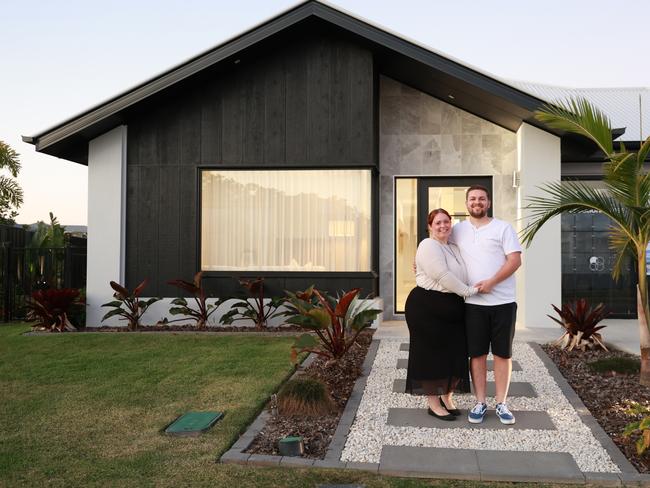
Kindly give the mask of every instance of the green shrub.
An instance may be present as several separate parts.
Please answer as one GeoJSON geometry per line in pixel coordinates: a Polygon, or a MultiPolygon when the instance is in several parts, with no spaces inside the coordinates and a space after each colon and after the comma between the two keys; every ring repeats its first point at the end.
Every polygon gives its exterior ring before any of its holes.
{"type": "Polygon", "coordinates": [[[224,325],[231,325],[234,321],[241,320],[250,320],[254,322],[257,330],[262,330],[266,328],[268,321],[284,313],[277,310],[285,303],[285,297],[272,297],[269,302],[265,303],[264,284],[264,278],[260,277],[255,279],[242,279],[238,280],[241,286],[247,290],[248,296],[233,304],[230,310],[220,318],[220,322],[224,325]],[[250,297],[253,301],[248,301],[250,297]]]}
{"type": "Polygon", "coordinates": [[[323,382],[313,378],[306,377],[290,379],[280,390],[278,394],[277,401],[278,411],[280,415],[289,416],[315,416],[326,415],[334,411],[335,405],[326,386],[323,382]]]}
{"type": "Polygon", "coordinates": [[[347,354],[348,350],[354,345],[357,337],[363,330],[369,327],[382,310],[370,308],[374,303],[372,300],[360,301],[358,297],[360,289],[356,288],[336,298],[316,289],[313,285],[303,292],[292,293],[287,291],[286,311],[282,314],[288,317],[287,322],[313,332],[304,334],[297,338],[292,348],[292,361],[296,363],[298,354],[302,352],[309,352],[322,356],[335,363],[347,354]]]}
{"type": "Polygon", "coordinates": [[[145,301],[139,298],[142,292],[148,283],[148,279],[145,279],[132,291],[113,281],[110,281],[110,286],[115,292],[113,296],[116,300],[100,305],[103,307],[110,307],[114,309],[106,313],[102,319],[102,322],[113,316],[118,316],[123,317],[119,320],[127,320],[129,330],[136,330],[140,324],[140,320],[150,305],[162,299],[153,297],[145,301]]]}
{"type": "Polygon", "coordinates": [[[622,374],[637,374],[640,370],[640,360],[636,358],[622,357],[615,358],[611,358],[603,359],[587,363],[590,369],[597,372],[602,373],[614,372],[622,374]]]}
{"type": "Polygon", "coordinates": [[[639,455],[643,455],[650,445],[650,415],[650,409],[647,405],[642,405],[637,402],[631,402],[627,411],[625,412],[629,415],[645,415],[642,419],[626,425],[623,435],[627,437],[634,435],[639,435],[635,443],[637,452],[639,455]]]}
{"type": "MultiPolygon", "coordinates": [[[[169,311],[171,315],[182,315],[190,317],[194,319],[196,328],[202,330],[206,328],[210,317],[218,308],[222,301],[217,299],[213,304],[207,304],[207,295],[205,290],[202,286],[202,272],[200,271],[195,274],[192,283],[179,279],[172,280],[167,282],[169,284],[185,291],[192,295],[196,304],[196,308],[190,307],[186,299],[182,297],[172,300],[172,306],[169,311]]],[[[172,322],[186,320],[182,318],[170,321],[165,318],[162,323],[168,324],[172,322]]]]}

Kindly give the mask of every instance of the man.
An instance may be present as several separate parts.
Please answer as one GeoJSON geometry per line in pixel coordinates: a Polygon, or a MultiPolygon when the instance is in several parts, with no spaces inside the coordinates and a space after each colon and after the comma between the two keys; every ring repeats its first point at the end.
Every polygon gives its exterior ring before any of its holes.
{"type": "Polygon", "coordinates": [[[467,299],[465,307],[468,348],[471,375],[477,403],[468,414],[469,423],[482,423],[487,411],[486,397],[487,355],[491,347],[494,360],[494,374],[496,390],[496,413],[503,424],[515,424],[515,418],[506,405],[506,398],[510,381],[512,348],[516,320],[515,281],[514,273],[521,265],[521,246],[512,225],[498,219],[488,217],[487,213],[491,203],[488,189],[479,185],[469,186],[466,192],[466,205],[470,218],[453,226],[451,239],[458,245],[467,267],[469,283],[479,288],[479,293],[467,299]]]}

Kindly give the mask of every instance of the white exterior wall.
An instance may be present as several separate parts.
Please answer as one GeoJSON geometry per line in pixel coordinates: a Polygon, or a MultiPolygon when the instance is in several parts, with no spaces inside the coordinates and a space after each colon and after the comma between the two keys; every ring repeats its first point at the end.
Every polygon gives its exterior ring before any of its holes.
{"type": "MultiPolygon", "coordinates": [[[[165,318],[170,321],[174,321],[171,326],[189,324],[193,324],[194,320],[191,317],[186,319],[179,315],[171,315],[168,310],[173,306],[171,303],[175,298],[162,298],[161,300],[153,304],[141,318],[141,325],[154,325],[165,318]]],[[[209,318],[208,325],[214,327],[221,326],[220,321],[221,317],[230,310],[233,304],[242,301],[239,297],[224,302],[209,318]]],[[[270,327],[276,327],[284,324],[286,319],[283,315],[269,320],[267,325],[270,327]]],[[[248,320],[237,320],[231,325],[238,327],[254,327],[254,321],[248,320]]],[[[371,308],[383,308],[383,301],[379,298],[369,299],[372,303],[371,308]]],[[[372,324],[372,328],[376,328],[382,323],[382,314],[379,315],[372,324]]],[[[186,298],[190,307],[195,308],[195,304],[194,300],[190,298],[186,298]]],[[[216,303],[214,298],[208,298],[208,304],[216,303]]],[[[127,321],[121,321],[119,325],[125,326],[127,321]]],[[[270,302],[270,299],[265,299],[265,303],[270,302]]],[[[360,303],[367,302],[364,298],[360,303]]],[[[279,309],[284,311],[284,306],[279,309]]],[[[143,298],[145,301],[148,297],[143,298]]],[[[111,310],[107,308],[103,310],[111,310]]]]}
{"type": "Polygon", "coordinates": [[[87,254],[87,299],[86,324],[89,328],[104,325],[117,325],[117,320],[110,320],[102,325],[101,318],[110,308],[101,309],[101,304],[112,300],[112,291],[109,284],[111,280],[123,284],[125,275],[125,221],[126,199],[126,156],[127,130],[126,126],[120,126],[96,138],[89,142],[88,173],[88,231],[87,254]]]}
{"type": "MultiPolygon", "coordinates": [[[[546,315],[552,312],[551,304],[561,306],[561,221],[559,217],[548,221],[538,233],[529,247],[524,249],[522,266],[517,274],[518,325],[528,327],[558,327],[546,315]]],[[[542,194],[537,187],[545,183],[559,181],[561,177],[561,163],[560,138],[523,122],[517,133],[518,167],[520,181],[517,194],[518,208],[517,231],[520,232],[528,222],[527,212],[524,208],[528,203],[528,197],[542,194]]]]}

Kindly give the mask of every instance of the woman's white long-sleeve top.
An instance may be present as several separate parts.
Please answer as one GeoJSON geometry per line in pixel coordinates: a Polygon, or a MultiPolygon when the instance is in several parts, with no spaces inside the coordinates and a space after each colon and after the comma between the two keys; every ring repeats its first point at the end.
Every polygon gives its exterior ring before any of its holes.
{"type": "Polygon", "coordinates": [[[467,283],[468,278],[465,264],[458,248],[455,244],[444,244],[432,238],[426,238],[419,244],[416,254],[416,284],[420,287],[425,289],[457,294],[464,297],[468,297],[477,293],[477,289],[467,283]]]}

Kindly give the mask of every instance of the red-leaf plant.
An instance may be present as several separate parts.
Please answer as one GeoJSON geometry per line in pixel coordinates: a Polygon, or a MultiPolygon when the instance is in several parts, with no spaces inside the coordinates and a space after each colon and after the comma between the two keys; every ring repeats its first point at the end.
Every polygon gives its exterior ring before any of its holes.
{"type": "Polygon", "coordinates": [[[563,305],[561,310],[553,304],[552,306],[561,319],[548,315],[547,316],[562,326],[565,330],[564,334],[553,343],[562,349],[566,348],[570,351],[575,348],[582,350],[599,347],[606,351],[607,349],[602,341],[601,333],[597,332],[607,326],[597,326],[597,324],[610,314],[606,309],[604,304],[600,303],[594,307],[590,307],[586,299],[582,298],[575,301],[563,305]]]}
{"type": "MultiPolygon", "coordinates": [[[[178,279],[166,282],[171,285],[179,288],[191,294],[196,302],[196,308],[190,307],[186,299],[181,297],[173,300],[171,304],[176,306],[169,309],[170,314],[175,315],[183,315],[192,317],[195,321],[195,326],[199,329],[205,329],[207,325],[209,317],[214,313],[223,301],[217,299],[214,304],[208,304],[206,294],[202,284],[202,271],[195,274],[192,283],[178,279]]],[[[171,321],[164,321],[168,323],[185,319],[182,318],[171,321]]]]}
{"type": "Polygon", "coordinates": [[[118,316],[123,317],[119,320],[128,320],[128,330],[136,330],[140,324],[140,320],[148,308],[154,303],[160,300],[160,298],[150,298],[146,301],[139,298],[142,292],[148,283],[148,279],[144,279],[132,292],[114,281],[110,281],[110,286],[115,292],[113,296],[116,300],[103,304],[102,307],[111,307],[115,308],[104,315],[102,322],[113,316],[118,316]]]}
{"type": "Polygon", "coordinates": [[[298,337],[292,348],[292,359],[295,363],[298,353],[305,352],[312,352],[336,362],[344,356],[355,342],[358,335],[365,329],[369,327],[382,310],[370,308],[373,304],[370,299],[362,303],[357,296],[361,290],[357,288],[343,294],[340,298],[334,298],[312,287],[302,292],[293,293],[287,292],[287,301],[285,315],[289,317],[286,322],[311,330],[314,334],[304,334],[298,337]]]}
{"type": "Polygon", "coordinates": [[[230,310],[220,318],[220,322],[225,325],[229,325],[238,320],[250,320],[254,322],[256,329],[261,330],[266,328],[267,322],[274,317],[284,315],[277,309],[286,302],[284,297],[272,297],[269,302],[265,304],[264,285],[264,278],[260,278],[253,279],[242,279],[238,281],[247,291],[249,295],[253,299],[252,303],[246,298],[233,304],[230,310]]]}
{"type": "Polygon", "coordinates": [[[57,331],[67,331],[76,330],[76,328],[69,320],[68,315],[72,312],[75,307],[83,306],[84,302],[80,295],[80,290],[67,288],[68,289],[55,289],[37,290],[31,293],[31,297],[28,301],[26,306],[27,310],[27,320],[37,322],[31,326],[35,329],[41,329],[57,331]]]}

